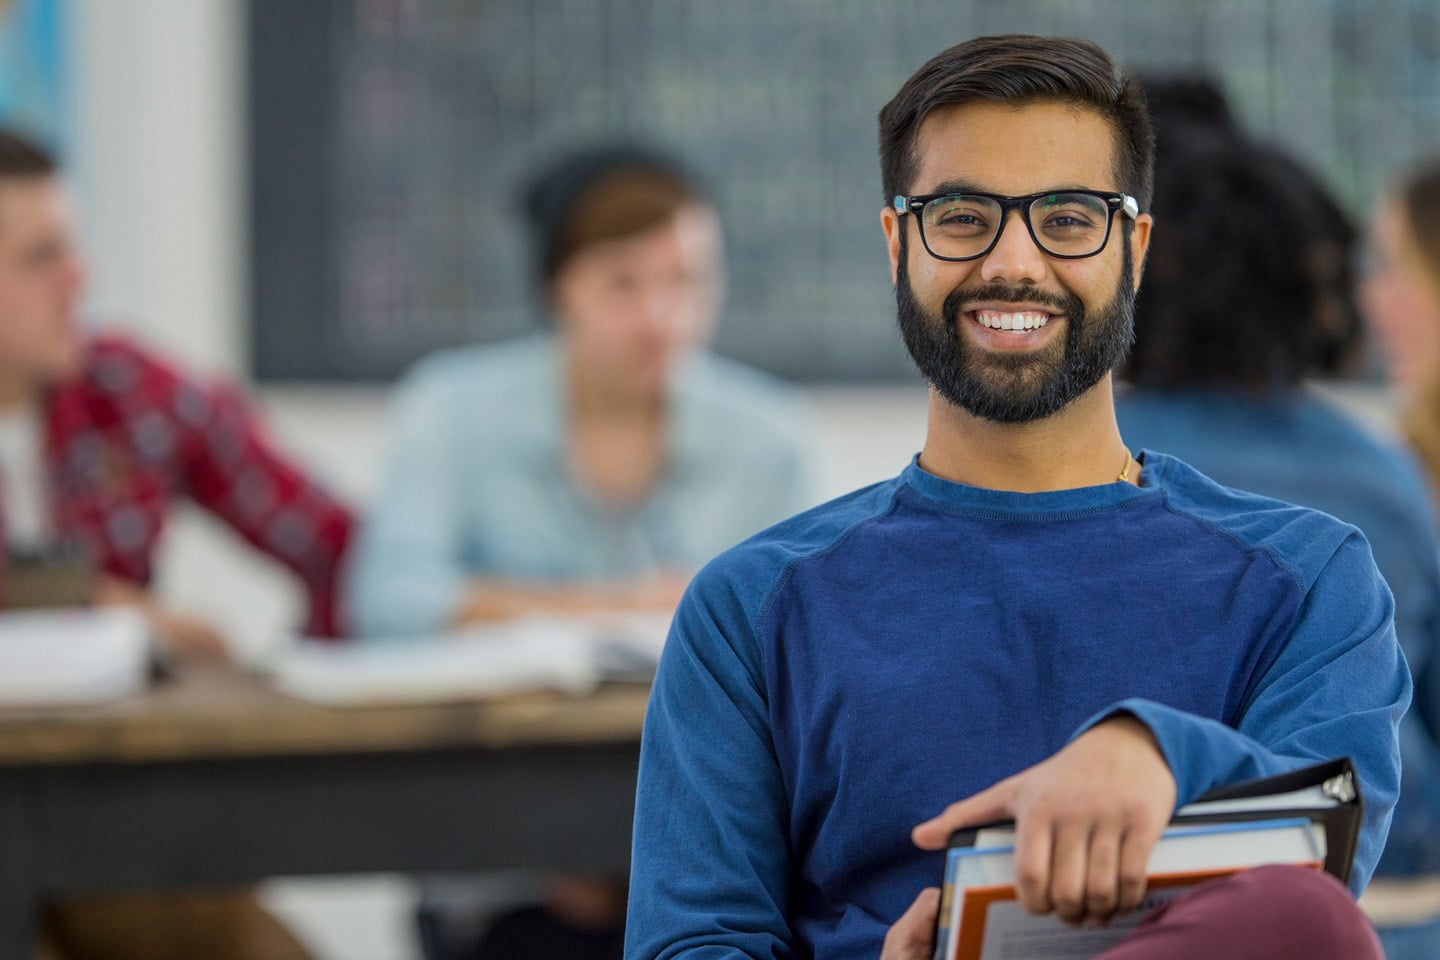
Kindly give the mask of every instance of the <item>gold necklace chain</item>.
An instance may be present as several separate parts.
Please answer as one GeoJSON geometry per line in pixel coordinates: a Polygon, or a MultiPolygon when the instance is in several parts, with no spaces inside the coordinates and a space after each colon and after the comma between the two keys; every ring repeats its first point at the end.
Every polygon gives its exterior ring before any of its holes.
{"type": "Polygon", "coordinates": [[[1117,477],[1117,482],[1130,483],[1129,474],[1133,459],[1127,446],[1126,452],[1126,456],[1124,464],[1120,472],[1117,477]]]}

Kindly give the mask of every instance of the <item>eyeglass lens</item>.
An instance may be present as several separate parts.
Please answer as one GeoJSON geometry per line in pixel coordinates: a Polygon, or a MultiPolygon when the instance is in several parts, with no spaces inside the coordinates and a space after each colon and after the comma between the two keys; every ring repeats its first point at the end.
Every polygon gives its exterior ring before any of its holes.
{"type": "MultiPolygon", "coordinates": [[[[1109,205],[1102,198],[1080,193],[1055,193],[1036,198],[1029,205],[1027,213],[1033,236],[1044,251],[1061,256],[1087,256],[1098,252],[1105,244],[1110,215],[1109,205]]],[[[926,243],[936,256],[959,258],[977,256],[988,248],[1003,223],[1003,210],[996,200],[983,196],[962,194],[936,198],[925,205],[922,215],[926,243]]]]}

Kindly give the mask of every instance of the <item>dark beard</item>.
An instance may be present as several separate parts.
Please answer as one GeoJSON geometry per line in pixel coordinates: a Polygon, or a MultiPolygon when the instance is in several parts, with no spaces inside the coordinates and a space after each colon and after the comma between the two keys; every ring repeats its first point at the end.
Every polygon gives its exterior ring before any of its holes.
{"type": "Polygon", "coordinates": [[[945,299],[939,317],[927,312],[915,298],[908,277],[908,244],[902,240],[896,286],[897,318],[904,342],[919,371],[947,401],[979,418],[1002,423],[1032,422],[1054,415],[1092,387],[1125,358],[1134,340],[1134,301],[1133,264],[1128,242],[1123,245],[1122,273],[1112,300],[1087,320],[1083,302],[1073,294],[1055,295],[1024,287],[991,284],[954,290],[945,299]],[[963,304],[984,301],[1034,304],[1066,315],[1068,326],[1063,345],[1055,344],[1041,353],[969,355],[960,330],[963,304]]]}

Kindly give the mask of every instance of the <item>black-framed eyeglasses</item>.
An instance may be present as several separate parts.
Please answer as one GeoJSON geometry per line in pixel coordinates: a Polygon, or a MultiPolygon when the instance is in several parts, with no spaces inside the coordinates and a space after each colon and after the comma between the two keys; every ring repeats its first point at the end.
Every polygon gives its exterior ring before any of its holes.
{"type": "Polygon", "coordinates": [[[894,197],[892,202],[897,215],[916,214],[922,241],[930,255],[944,261],[967,261],[983,257],[995,247],[1012,210],[1019,211],[1036,246],[1045,253],[1055,258],[1076,259],[1094,256],[1106,246],[1115,214],[1120,211],[1133,220],[1140,214],[1137,200],[1128,194],[1082,190],[1051,191],[1016,197],[973,192],[894,197]]]}

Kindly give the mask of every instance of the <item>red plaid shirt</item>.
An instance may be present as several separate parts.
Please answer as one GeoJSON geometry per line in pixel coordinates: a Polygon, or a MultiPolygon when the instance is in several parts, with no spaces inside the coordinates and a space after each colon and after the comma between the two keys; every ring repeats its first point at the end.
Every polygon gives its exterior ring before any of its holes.
{"type": "Polygon", "coordinates": [[[46,450],[55,539],[86,549],[99,570],[142,585],[151,581],[153,557],[173,501],[186,496],[213,513],[254,546],[289,567],[302,579],[309,594],[310,610],[304,630],[314,636],[340,636],[337,596],[338,568],[354,524],[349,510],[273,449],[260,430],[254,413],[233,387],[198,383],[121,338],[106,335],[89,343],[82,375],[51,390],[46,405],[46,450]]]}

